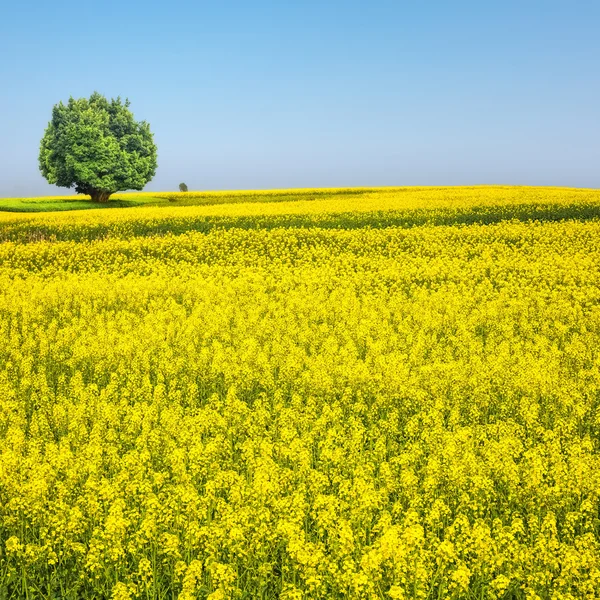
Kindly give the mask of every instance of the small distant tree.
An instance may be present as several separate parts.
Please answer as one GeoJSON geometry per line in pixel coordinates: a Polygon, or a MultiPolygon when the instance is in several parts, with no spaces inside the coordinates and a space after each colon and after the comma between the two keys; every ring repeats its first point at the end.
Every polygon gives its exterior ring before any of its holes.
{"type": "Polygon", "coordinates": [[[61,102],[53,107],[52,118],[41,141],[39,160],[40,170],[49,183],[68,188],[74,188],[78,193],[89,194],[94,202],[106,202],[114,192],[126,190],[142,190],[155,174],[157,166],[157,151],[148,123],[144,121],[136,122],[129,108],[130,101],[122,102],[120,98],[108,100],[95,91],[89,98],[75,99],[71,97],[66,105],[61,102]]]}
{"type": "Polygon", "coordinates": [[[180,192],[187,192],[188,190],[188,188],[186,184],[185,183],[181,183],[180,182],[179,187],[180,192]]]}

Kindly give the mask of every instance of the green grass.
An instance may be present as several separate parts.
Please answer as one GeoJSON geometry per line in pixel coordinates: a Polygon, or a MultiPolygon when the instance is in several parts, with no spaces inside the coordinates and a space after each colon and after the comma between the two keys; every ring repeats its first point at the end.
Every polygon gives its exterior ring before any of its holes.
{"type": "Polygon", "coordinates": [[[114,208],[131,207],[147,205],[169,204],[169,199],[144,196],[127,196],[120,197],[117,195],[105,203],[97,203],[87,199],[76,196],[60,198],[46,198],[42,197],[38,198],[12,198],[0,199],[0,211],[11,212],[47,212],[77,210],[105,208],[114,208]]]}
{"type": "Polygon", "coordinates": [[[26,212],[30,213],[96,209],[121,208],[145,206],[189,206],[257,202],[279,202],[310,199],[314,197],[322,197],[344,194],[359,194],[375,191],[369,188],[359,189],[329,189],[281,190],[279,194],[269,191],[225,192],[189,192],[184,194],[169,192],[158,192],[152,195],[145,193],[138,194],[132,193],[116,193],[107,203],[98,203],[81,196],[17,198],[0,198],[0,211],[9,212],[26,212]]]}

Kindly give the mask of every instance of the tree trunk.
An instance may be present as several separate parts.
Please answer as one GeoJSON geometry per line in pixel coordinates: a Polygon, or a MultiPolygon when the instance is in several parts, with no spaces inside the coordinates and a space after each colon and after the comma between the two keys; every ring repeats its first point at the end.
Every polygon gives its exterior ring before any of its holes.
{"type": "Polygon", "coordinates": [[[101,190],[94,190],[89,193],[93,202],[99,202],[103,203],[108,201],[111,194],[111,192],[109,192],[101,190]]]}

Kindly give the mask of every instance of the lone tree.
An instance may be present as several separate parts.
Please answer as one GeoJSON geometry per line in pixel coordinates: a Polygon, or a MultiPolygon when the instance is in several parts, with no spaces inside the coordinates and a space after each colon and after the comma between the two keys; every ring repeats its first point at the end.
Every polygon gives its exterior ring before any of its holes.
{"type": "Polygon", "coordinates": [[[130,101],[122,102],[120,98],[108,100],[95,91],[89,98],[75,99],[71,97],[66,105],[61,102],[53,107],[51,120],[41,141],[39,157],[40,170],[49,183],[68,188],[75,188],[76,192],[90,195],[93,201],[106,202],[113,193],[129,189],[142,190],[155,174],[157,166],[157,152],[148,123],[144,121],[136,122],[129,108],[130,101]]]}
{"type": "Polygon", "coordinates": [[[187,192],[188,190],[188,188],[186,184],[185,183],[181,183],[180,182],[179,187],[180,192],[187,192]]]}

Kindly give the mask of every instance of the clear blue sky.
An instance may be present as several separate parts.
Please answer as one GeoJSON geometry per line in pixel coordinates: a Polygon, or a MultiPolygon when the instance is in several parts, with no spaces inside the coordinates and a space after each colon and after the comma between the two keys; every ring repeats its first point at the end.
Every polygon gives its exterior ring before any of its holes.
{"type": "Polygon", "coordinates": [[[109,96],[129,97],[135,117],[149,121],[159,150],[159,171],[147,190],[172,190],[183,180],[192,189],[499,183],[600,187],[600,2],[533,0],[418,2],[368,0],[273,2],[108,0],[100,2],[6,0],[0,10],[0,197],[61,193],[42,179],[37,166],[38,145],[55,103],[97,91],[109,96]]]}

